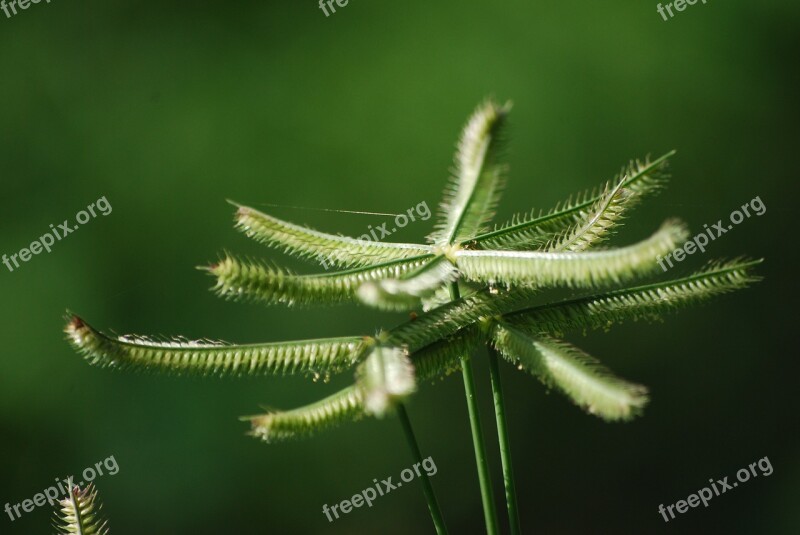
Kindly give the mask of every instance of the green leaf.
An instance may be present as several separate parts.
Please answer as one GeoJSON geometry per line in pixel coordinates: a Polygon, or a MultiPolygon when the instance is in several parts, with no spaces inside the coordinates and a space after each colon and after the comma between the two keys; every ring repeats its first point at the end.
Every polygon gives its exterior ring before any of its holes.
{"type": "Polygon", "coordinates": [[[672,151],[651,162],[634,160],[612,180],[603,187],[570,198],[546,213],[534,212],[527,214],[517,214],[509,221],[496,227],[493,231],[477,236],[470,245],[481,249],[504,250],[530,249],[543,246],[574,225],[579,224],[591,207],[600,201],[609,188],[623,180],[622,188],[634,194],[631,201],[640,199],[646,195],[659,191],[668,177],[666,170],[669,158],[676,152],[672,151]]]}
{"type": "Polygon", "coordinates": [[[510,102],[501,107],[489,99],[478,107],[464,128],[459,142],[455,160],[455,171],[442,202],[437,229],[428,239],[440,246],[448,245],[473,238],[492,218],[502,189],[506,167],[498,161],[500,133],[510,107],[510,102]]]}
{"type": "Polygon", "coordinates": [[[267,266],[256,262],[245,262],[229,256],[207,269],[218,280],[213,290],[222,297],[236,300],[249,299],[269,304],[304,305],[318,304],[323,305],[354,302],[358,302],[357,290],[365,282],[397,277],[417,269],[430,261],[434,255],[425,255],[402,260],[396,260],[370,266],[353,268],[343,271],[311,275],[297,275],[286,270],[267,266]]]}
{"type": "Polygon", "coordinates": [[[374,347],[363,363],[359,367],[357,378],[357,386],[363,390],[364,408],[366,414],[381,418],[416,390],[416,382],[414,368],[407,354],[403,349],[395,347],[386,347],[378,345],[374,347]]]}
{"type": "Polygon", "coordinates": [[[458,269],[466,279],[491,284],[546,286],[560,285],[574,287],[591,287],[604,284],[619,283],[653,271],[658,267],[656,258],[673,250],[689,236],[684,225],[676,222],[667,222],[651,237],[634,245],[617,249],[576,253],[572,252],[537,252],[460,250],[455,253],[458,269]]]}
{"type": "Polygon", "coordinates": [[[251,423],[252,428],[250,434],[269,443],[308,436],[316,432],[345,423],[359,420],[365,415],[364,406],[364,394],[362,389],[356,385],[352,385],[330,396],[319,401],[293,410],[274,412],[243,418],[251,423]]]}
{"type": "Polygon", "coordinates": [[[236,214],[236,227],[250,237],[268,246],[298,257],[317,261],[336,266],[345,267],[363,266],[413,257],[430,253],[432,249],[427,245],[380,242],[324,233],[281,220],[252,208],[232,203],[239,208],[236,214]]]}
{"type": "Polygon", "coordinates": [[[552,304],[524,309],[504,316],[506,322],[533,332],[544,332],[560,335],[568,331],[592,328],[607,328],[627,320],[657,320],[667,313],[688,305],[698,303],[719,295],[745,288],[762,279],[753,273],[753,269],[763,260],[738,259],[725,262],[713,262],[703,269],[687,277],[594,295],[552,304]]]}
{"type": "Polygon", "coordinates": [[[56,514],[55,525],[57,532],[62,535],[107,535],[109,531],[107,522],[100,517],[101,506],[97,499],[97,492],[94,486],[90,484],[82,490],[77,486],[73,487],[71,478],[68,482],[69,490],[69,496],[59,501],[56,514]]]}
{"type": "Polygon", "coordinates": [[[386,310],[408,310],[419,307],[422,299],[433,295],[436,290],[457,279],[457,270],[448,259],[441,257],[410,271],[396,279],[385,279],[363,283],[358,290],[358,296],[365,303],[374,307],[386,310]]]}
{"type": "Polygon", "coordinates": [[[129,368],[162,372],[180,375],[230,375],[234,376],[286,374],[304,374],[316,377],[337,373],[353,367],[371,343],[371,339],[362,337],[346,337],[299,341],[240,345],[202,340],[192,341],[181,339],[159,341],[137,336],[110,337],[96,330],[76,315],[69,318],[65,331],[71,344],[92,365],[120,369],[129,368]]]}
{"type": "Polygon", "coordinates": [[[544,336],[535,337],[508,325],[501,325],[496,326],[493,338],[493,344],[507,360],[536,376],[544,384],[549,387],[555,387],[566,395],[577,405],[607,421],[626,420],[638,415],[648,400],[646,388],[617,378],[594,358],[567,343],[544,336]]]}

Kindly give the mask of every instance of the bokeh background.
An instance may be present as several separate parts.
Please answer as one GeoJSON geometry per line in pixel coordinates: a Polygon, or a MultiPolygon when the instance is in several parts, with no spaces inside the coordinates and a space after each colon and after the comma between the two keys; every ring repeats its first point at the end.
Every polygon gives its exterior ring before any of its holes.
{"type": "MultiPolygon", "coordinates": [[[[234,230],[228,198],[265,208],[280,217],[334,232],[361,234],[387,218],[312,210],[322,208],[398,213],[421,202],[437,205],[459,129],[475,105],[487,95],[514,101],[509,148],[511,178],[499,218],[552,203],[611,178],[628,159],[677,149],[670,188],[638,210],[616,241],[624,244],[643,238],[668,216],[681,216],[696,230],[759,196],[768,208],[671,272],[682,275],[713,257],[764,256],[763,284],[670,317],[662,325],[633,324],[570,339],[603,360],[620,375],[650,386],[653,399],[643,418],[617,426],[597,421],[510,367],[503,368],[523,527],[526,533],[796,533],[800,522],[800,452],[798,448],[795,221],[797,194],[799,5],[789,0],[698,3],[665,23],[651,1],[369,2],[354,0],[327,18],[313,1],[260,3],[41,2],[9,19],[0,13],[0,253],[12,254],[103,195],[114,211],[91,222],[12,273],[0,265],[0,417],[2,464],[0,505],[30,498],[54,481],[114,455],[120,472],[96,480],[115,534],[134,533],[433,533],[419,484],[409,485],[330,524],[320,510],[412,464],[399,425],[393,418],[344,426],[306,441],[268,446],[248,437],[238,417],[266,406],[288,408],[310,402],[350,381],[347,374],[326,385],[301,378],[185,379],[92,369],[66,345],[61,331],[68,306],[102,329],[248,342],[369,333],[404,319],[358,307],[297,310],[224,302],[207,290],[213,281],[195,269],[225,250],[284,261],[281,255],[252,243],[234,230]],[[674,502],[766,455],[775,470],[665,524],[656,506],[674,502]]],[[[452,533],[481,533],[483,522],[461,380],[457,375],[421,389],[408,407],[424,452],[437,462],[433,481],[452,533]]],[[[13,522],[0,514],[1,533],[46,533],[53,511],[43,506],[13,522]]],[[[493,428],[488,374],[482,353],[474,357],[485,428],[493,428]]],[[[431,230],[433,221],[412,224],[391,239],[420,240],[431,230]]],[[[502,502],[499,463],[492,464],[499,508],[502,502]]]]}

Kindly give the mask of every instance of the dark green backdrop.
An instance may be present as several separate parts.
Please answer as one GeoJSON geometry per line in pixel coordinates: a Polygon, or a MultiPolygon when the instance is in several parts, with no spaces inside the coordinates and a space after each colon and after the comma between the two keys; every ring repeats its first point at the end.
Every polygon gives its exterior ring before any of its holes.
{"type": "MultiPolygon", "coordinates": [[[[670,189],[639,210],[617,241],[624,244],[648,235],[664,218],[677,214],[698,230],[758,195],[768,208],[764,216],[748,220],[711,246],[706,256],[764,255],[764,283],[653,325],[633,324],[572,339],[622,375],[650,386],[653,400],[643,417],[626,425],[603,424],[509,367],[503,368],[525,533],[793,533],[800,523],[797,400],[795,205],[797,189],[798,3],[788,0],[698,3],[665,23],[651,1],[370,2],[354,0],[327,19],[312,0],[285,3],[79,2],[52,0],[8,18],[0,12],[0,253],[11,254],[103,195],[114,206],[111,215],[96,219],[12,273],[0,265],[0,413],[2,464],[0,506],[30,498],[53,481],[114,454],[120,473],[97,480],[114,533],[432,533],[419,485],[408,485],[330,525],[320,510],[411,464],[399,425],[392,419],[342,427],[307,441],[269,446],[248,438],[237,417],[267,405],[286,409],[318,398],[350,378],[317,385],[301,378],[228,380],[169,378],[92,369],[68,348],[61,331],[67,306],[105,330],[220,338],[242,342],[374,332],[403,318],[353,307],[298,311],[224,302],[207,291],[212,281],[194,268],[226,250],[284,260],[234,232],[228,197],[246,203],[391,212],[438,202],[459,128],[474,106],[487,95],[514,99],[510,147],[511,179],[500,216],[552,203],[611,177],[628,158],[677,150],[670,189]],[[656,510],[766,455],[775,470],[666,525],[656,510]]],[[[479,533],[482,517],[461,381],[457,376],[422,388],[408,407],[426,455],[432,455],[440,472],[432,479],[453,533],[479,533]]],[[[329,231],[360,234],[384,218],[275,207],[273,214],[329,231]]],[[[13,522],[0,514],[1,533],[46,533],[53,512],[45,506],[13,522]]],[[[475,365],[487,427],[492,418],[486,367],[480,354],[475,365]]],[[[422,239],[431,222],[413,224],[392,237],[401,241],[422,239]]],[[[705,260],[694,256],[673,273],[684,273],[705,260]]],[[[499,465],[492,472],[499,492],[499,465]]]]}

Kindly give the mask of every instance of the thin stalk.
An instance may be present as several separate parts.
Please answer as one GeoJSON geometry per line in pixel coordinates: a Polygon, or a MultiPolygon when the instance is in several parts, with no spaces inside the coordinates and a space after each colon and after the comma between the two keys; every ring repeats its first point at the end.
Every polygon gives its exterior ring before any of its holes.
{"type": "MultiPolygon", "coordinates": [[[[471,366],[470,354],[464,354],[460,360],[465,389],[465,394],[469,415],[472,436],[483,506],[487,535],[496,535],[499,530],[489,470],[475,393],[475,384],[471,366]]],[[[450,284],[450,294],[452,301],[457,299],[461,296],[456,282],[450,284]]]]}
{"type": "MultiPolygon", "coordinates": [[[[423,490],[437,535],[447,535],[447,530],[432,486],[427,473],[423,472],[420,477],[422,481],[423,490]]],[[[415,462],[418,465],[422,464],[423,459],[407,413],[403,404],[398,404],[397,409],[397,413],[400,420],[415,462]]]]}
{"type": "Polygon", "coordinates": [[[494,401],[496,421],[501,458],[508,515],[511,535],[520,535],[521,533],[511,454],[510,443],[505,415],[504,400],[498,363],[498,353],[491,345],[487,345],[491,380],[494,401]]]}

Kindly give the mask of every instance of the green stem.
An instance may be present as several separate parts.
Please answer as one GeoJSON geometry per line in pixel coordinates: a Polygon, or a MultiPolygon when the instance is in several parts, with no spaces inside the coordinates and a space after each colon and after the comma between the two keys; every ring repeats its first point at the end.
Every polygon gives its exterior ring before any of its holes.
{"type": "MultiPolygon", "coordinates": [[[[423,490],[436,531],[438,535],[447,535],[447,530],[432,486],[427,473],[423,472],[420,477],[422,481],[423,490]]],[[[397,404],[397,413],[399,417],[415,462],[419,465],[422,464],[423,459],[407,413],[403,404],[397,404]]]]}
{"type": "Polygon", "coordinates": [[[497,427],[502,466],[507,508],[511,535],[520,535],[521,532],[513,471],[509,437],[505,414],[504,402],[498,360],[498,353],[491,345],[487,345],[497,427]]]}
{"type": "MultiPolygon", "coordinates": [[[[465,395],[469,414],[471,430],[481,493],[487,534],[496,535],[499,531],[492,489],[491,481],[475,393],[475,384],[471,366],[470,354],[465,354],[460,359],[461,366],[465,389],[465,395]]],[[[461,296],[456,282],[450,284],[450,294],[452,301],[457,299],[461,296]]]]}

